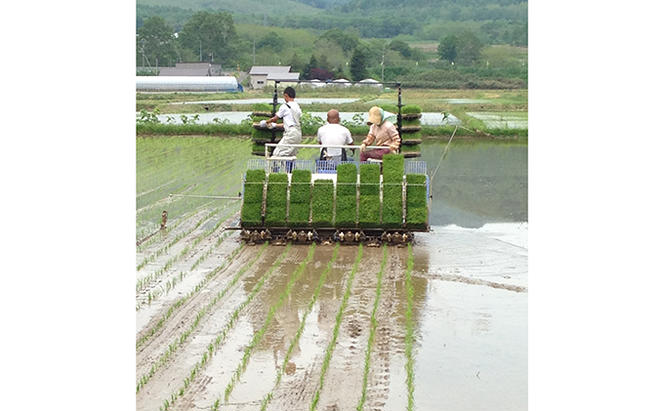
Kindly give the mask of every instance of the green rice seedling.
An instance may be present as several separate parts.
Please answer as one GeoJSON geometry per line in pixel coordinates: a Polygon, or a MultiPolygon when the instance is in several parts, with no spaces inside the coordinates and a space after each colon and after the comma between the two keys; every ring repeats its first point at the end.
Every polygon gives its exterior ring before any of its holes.
{"type": "Polygon", "coordinates": [[[262,211],[263,193],[265,177],[265,171],[261,169],[262,170],[247,170],[246,179],[244,189],[243,203],[241,215],[242,224],[249,226],[262,225],[262,211]]]}
{"type": "Polygon", "coordinates": [[[311,172],[308,170],[294,170],[292,173],[290,191],[288,223],[291,226],[305,226],[309,225],[309,218],[311,207],[311,172]]]}
{"type": "Polygon", "coordinates": [[[360,227],[375,227],[380,225],[381,220],[380,211],[381,213],[380,200],[380,166],[377,164],[360,164],[360,195],[358,217],[360,227]]]}
{"type": "Polygon", "coordinates": [[[404,172],[404,159],[403,155],[395,154],[388,154],[383,157],[383,183],[401,183],[403,178],[404,172]]]}
{"type": "MultiPolygon", "coordinates": [[[[199,226],[210,219],[220,211],[219,209],[216,209],[211,212],[207,214],[196,223],[193,227],[185,232],[179,234],[165,246],[161,248],[154,253],[145,258],[142,262],[138,264],[136,270],[139,271],[149,263],[156,260],[159,256],[164,254],[174,245],[197,229],[199,226]]],[[[137,285],[137,291],[140,289],[137,285]]]]}
{"type": "Polygon", "coordinates": [[[321,179],[314,182],[312,197],[312,221],[314,226],[319,227],[333,227],[334,197],[334,186],[332,180],[321,179]]]}
{"type": "Polygon", "coordinates": [[[421,120],[418,118],[409,118],[407,119],[403,119],[402,122],[402,126],[406,127],[413,126],[420,126],[421,124],[421,120]]]}
{"type": "Polygon", "coordinates": [[[413,356],[414,334],[413,306],[414,288],[412,282],[412,272],[414,264],[414,257],[412,249],[412,244],[408,243],[408,253],[407,267],[405,275],[405,283],[407,302],[405,318],[406,318],[405,349],[406,362],[405,366],[406,370],[406,380],[408,396],[407,411],[412,411],[414,408],[414,363],[413,356]]]}
{"type": "Polygon", "coordinates": [[[421,152],[421,148],[419,144],[415,145],[402,145],[401,148],[401,153],[406,153],[421,152]]]}
{"type": "Polygon", "coordinates": [[[357,411],[363,411],[366,398],[368,380],[372,347],[375,339],[375,334],[377,326],[376,313],[377,312],[380,300],[382,284],[382,279],[387,261],[387,248],[386,244],[383,244],[383,254],[379,271],[377,275],[377,280],[376,293],[370,321],[370,328],[367,348],[365,352],[364,371],[362,385],[362,394],[360,399],[356,408],[357,411]]]}
{"type": "Polygon", "coordinates": [[[278,301],[270,307],[263,325],[254,335],[250,343],[245,349],[243,356],[240,363],[234,372],[226,387],[224,394],[224,402],[227,402],[237,382],[246,369],[251,355],[262,339],[277,312],[287,300],[295,283],[300,279],[306,267],[313,259],[316,244],[312,243],[309,248],[308,255],[298,266],[291,275],[285,288],[280,295],[278,301]]]}
{"type": "Polygon", "coordinates": [[[335,319],[335,326],[333,330],[332,338],[327,346],[324,359],[322,364],[320,376],[318,385],[313,397],[310,407],[310,411],[315,411],[320,398],[320,393],[323,387],[327,370],[328,370],[331,357],[335,347],[342,319],[350,294],[354,278],[362,258],[363,250],[363,246],[361,243],[358,247],[358,253],[348,279],[342,301],[335,319]]]}
{"type": "MultiPolygon", "coordinates": [[[[212,308],[216,304],[220,301],[235,284],[239,279],[260,257],[268,245],[267,241],[261,248],[259,252],[248,264],[240,269],[231,282],[210,301],[206,306],[199,310],[192,324],[174,340],[169,345],[164,353],[163,352],[153,364],[148,373],[141,377],[137,386],[137,393],[162,365],[163,366],[177,349],[185,343],[188,337],[197,327],[202,319],[212,308]]],[[[237,309],[234,314],[238,313],[237,309]]],[[[241,305],[242,309],[245,306],[241,305]]]]}
{"type": "Polygon", "coordinates": [[[237,322],[240,313],[253,299],[273,272],[280,266],[283,260],[293,245],[289,242],[285,249],[255,285],[245,300],[232,313],[229,320],[213,342],[213,350],[206,349],[201,358],[190,371],[189,377],[183,381],[183,385],[174,391],[175,394],[186,385],[190,385],[198,374],[206,365],[220,346],[226,339],[228,334],[237,322]]]}
{"type": "Polygon", "coordinates": [[[226,232],[220,236],[215,243],[215,244],[208,248],[208,250],[197,258],[188,271],[192,271],[197,268],[199,264],[200,264],[215,251],[228,236],[230,235],[229,232],[226,232]]]}
{"type": "Polygon", "coordinates": [[[382,226],[386,228],[397,228],[402,226],[403,216],[403,205],[402,186],[404,171],[404,159],[403,155],[393,154],[388,154],[383,157],[383,191],[382,214],[382,226]]]}
{"type": "Polygon", "coordinates": [[[357,167],[353,164],[342,164],[337,167],[336,205],[335,214],[335,226],[340,227],[355,227],[357,219],[357,167]]]}
{"type": "Polygon", "coordinates": [[[427,224],[427,220],[428,212],[427,208],[426,183],[426,175],[422,174],[409,174],[406,176],[407,184],[407,200],[406,225],[410,228],[425,228],[427,224]]]}
{"type": "MultiPolygon", "coordinates": [[[[153,272],[153,276],[160,276],[171,268],[175,262],[184,257],[203,240],[213,234],[221,225],[225,221],[229,215],[228,212],[226,215],[222,216],[214,226],[198,236],[195,239],[191,244],[187,246],[177,255],[168,260],[164,266],[154,274],[153,272]]],[[[166,288],[152,294],[151,299],[148,303],[168,293],[177,283],[182,281],[185,273],[181,272],[179,274],[179,282],[177,276],[166,282],[166,288]]],[[[197,261],[200,262],[202,258],[211,253],[214,248],[211,247],[206,254],[202,255],[197,261]]]]}
{"type": "Polygon", "coordinates": [[[290,342],[289,346],[281,366],[277,372],[277,377],[274,385],[272,391],[265,396],[262,401],[260,411],[265,411],[269,403],[273,397],[273,392],[279,385],[283,375],[302,334],[306,324],[306,320],[308,316],[312,311],[329,272],[338,255],[339,243],[336,243],[331,259],[327,263],[326,267],[319,277],[319,281],[310,301],[304,313],[298,329],[296,333],[290,342]]]}
{"type": "Polygon", "coordinates": [[[284,173],[271,173],[268,179],[268,183],[266,201],[265,222],[266,226],[279,227],[284,227],[286,220],[287,194],[288,182],[288,176],[284,173]]]}
{"type": "Polygon", "coordinates": [[[408,133],[403,133],[401,137],[402,137],[402,143],[401,148],[411,144],[408,143],[409,140],[421,140],[423,136],[422,132],[420,131],[416,131],[418,132],[408,133]]]}
{"type": "Polygon", "coordinates": [[[402,107],[402,114],[408,114],[417,113],[421,113],[422,111],[420,106],[416,105],[406,105],[402,107]]]}
{"type": "Polygon", "coordinates": [[[396,105],[390,104],[385,104],[378,106],[381,108],[385,111],[392,113],[398,113],[398,108],[396,105]]]}

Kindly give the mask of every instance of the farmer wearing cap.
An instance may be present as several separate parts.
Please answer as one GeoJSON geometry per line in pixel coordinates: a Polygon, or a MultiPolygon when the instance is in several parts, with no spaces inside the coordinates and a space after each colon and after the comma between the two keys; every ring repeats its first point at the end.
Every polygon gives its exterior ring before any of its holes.
{"type": "Polygon", "coordinates": [[[272,155],[281,157],[288,156],[295,156],[299,148],[291,147],[282,147],[282,144],[301,144],[302,138],[300,120],[302,113],[301,109],[298,103],[294,101],[296,95],[295,90],[291,87],[287,87],[284,91],[284,97],[285,103],[281,105],[275,116],[266,121],[269,123],[275,123],[279,118],[283,118],[284,128],[284,133],[280,141],[274,151],[272,155]]]}
{"type": "Polygon", "coordinates": [[[384,110],[375,106],[369,110],[369,122],[371,125],[367,136],[360,147],[360,161],[365,161],[369,158],[380,159],[386,154],[393,153],[397,153],[400,145],[400,136],[394,124],[389,121],[385,120],[385,114],[384,110]],[[366,150],[366,146],[386,146],[382,149],[366,150]]]}

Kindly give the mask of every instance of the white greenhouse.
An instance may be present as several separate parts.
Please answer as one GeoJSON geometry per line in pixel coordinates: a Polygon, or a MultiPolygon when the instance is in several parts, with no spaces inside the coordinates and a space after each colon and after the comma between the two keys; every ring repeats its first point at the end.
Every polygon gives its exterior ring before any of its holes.
{"type": "Polygon", "coordinates": [[[221,92],[234,92],[243,91],[242,87],[234,76],[136,76],[136,91],[198,91],[221,92]]]}

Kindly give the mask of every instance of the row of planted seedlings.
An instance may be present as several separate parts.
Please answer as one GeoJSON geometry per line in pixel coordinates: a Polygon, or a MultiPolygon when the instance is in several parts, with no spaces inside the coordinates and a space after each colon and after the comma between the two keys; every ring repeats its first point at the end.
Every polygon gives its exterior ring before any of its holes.
{"type": "Polygon", "coordinates": [[[383,175],[378,164],[359,164],[359,182],[356,163],[340,164],[337,168],[336,190],[332,180],[318,179],[312,182],[312,173],[307,170],[293,170],[291,180],[286,173],[271,173],[267,176],[264,170],[248,170],[246,175],[243,204],[241,216],[243,227],[283,227],[394,228],[426,229],[428,222],[426,174],[409,174],[404,178],[404,155],[391,154],[383,157],[383,175]],[[406,202],[404,208],[404,185],[406,202]]]}
{"type": "MultiPolygon", "coordinates": [[[[203,307],[198,310],[194,319],[185,330],[180,333],[159,356],[156,360],[152,362],[150,369],[137,380],[136,393],[155,375],[156,371],[165,366],[170,358],[187,342],[189,337],[199,326],[204,318],[213,311],[214,306],[226,296],[233,288],[240,278],[249,270],[262,255],[269,244],[265,243],[256,255],[234,275],[230,282],[209,301],[203,307]]],[[[241,312],[253,299],[262,287],[265,281],[280,264],[291,247],[287,247],[267,272],[263,274],[258,283],[254,285],[251,292],[241,304],[237,306],[225,324],[222,333],[223,337],[219,337],[214,341],[217,346],[224,341],[229,331],[234,327],[241,312]]],[[[187,380],[187,387],[190,380],[187,380]]]]}
{"type": "MultiPolygon", "coordinates": [[[[177,181],[147,195],[153,200],[145,206],[137,209],[137,235],[139,239],[157,229],[163,209],[168,211],[170,220],[178,218],[187,212],[209,201],[206,197],[183,197],[175,196],[170,199],[169,194],[201,195],[231,195],[238,192],[241,184],[241,168],[249,154],[242,146],[248,147],[245,142],[238,141],[241,145],[230,144],[217,138],[212,138],[199,146],[202,157],[190,161],[197,164],[188,164],[175,174],[163,178],[177,181]]],[[[137,173],[137,179],[141,180],[143,176],[137,173]]],[[[137,163],[142,162],[139,157],[137,163]]]]}
{"type": "MultiPolygon", "coordinates": [[[[150,304],[156,299],[167,294],[202,262],[206,258],[220,246],[224,239],[232,234],[223,228],[220,233],[217,240],[201,253],[194,263],[188,270],[179,272],[163,282],[160,286],[153,291],[140,291],[147,292],[147,296],[141,301],[137,302],[137,311],[146,304],[150,304]]],[[[193,258],[197,253],[196,246],[204,240],[212,236],[230,216],[228,213],[221,217],[213,227],[198,235],[191,244],[185,246],[179,253],[172,257],[158,270],[142,279],[144,289],[148,287],[150,281],[155,281],[164,275],[179,260],[187,257],[190,253],[193,258]]]]}
{"type": "Polygon", "coordinates": [[[200,184],[200,179],[205,176],[220,175],[219,171],[228,168],[229,162],[219,160],[237,152],[245,142],[238,139],[221,140],[217,138],[210,138],[192,139],[180,138],[173,141],[166,140],[162,143],[166,146],[175,146],[174,152],[165,154],[161,159],[153,159],[149,156],[137,154],[137,208],[142,208],[160,199],[167,197],[169,193],[179,192],[196,183],[200,184]],[[146,186],[146,182],[151,185],[146,186]]]}
{"type": "MultiPolygon", "coordinates": [[[[188,375],[183,381],[181,385],[176,389],[164,400],[160,409],[162,411],[167,411],[177,399],[183,396],[185,392],[203,370],[217,351],[224,343],[230,332],[237,322],[240,314],[253,299],[273,272],[280,267],[284,259],[289,252],[292,244],[289,242],[285,249],[277,258],[254,286],[245,300],[238,306],[235,309],[221,331],[217,334],[215,339],[208,344],[207,348],[203,353],[200,359],[190,370],[188,375]]],[[[137,391],[141,388],[139,384],[137,391]]]]}
{"type": "MultiPolygon", "coordinates": [[[[202,225],[211,222],[216,215],[221,213],[221,215],[212,229],[205,230],[205,233],[199,235],[194,239],[194,243],[189,246],[186,252],[193,248],[205,238],[213,234],[221,225],[225,221],[232,217],[237,211],[237,205],[232,203],[228,203],[220,207],[207,212],[209,208],[205,207],[179,219],[170,226],[165,229],[163,238],[169,240],[166,244],[146,254],[136,266],[136,270],[139,271],[162,255],[168,253],[172,247],[190,235],[202,225]],[[166,237],[171,234],[169,233],[182,225],[183,230],[177,232],[174,237],[166,237]],[[187,227],[184,222],[188,222],[194,225],[187,227]],[[202,214],[203,218],[195,218],[202,214]],[[193,217],[196,219],[189,219],[193,217]]],[[[139,247],[139,251],[146,249],[139,247]]],[[[171,263],[176,262],[174,259],[171,263]]],[[[212,205],[211,201],[208,205],[212,205]]]]}

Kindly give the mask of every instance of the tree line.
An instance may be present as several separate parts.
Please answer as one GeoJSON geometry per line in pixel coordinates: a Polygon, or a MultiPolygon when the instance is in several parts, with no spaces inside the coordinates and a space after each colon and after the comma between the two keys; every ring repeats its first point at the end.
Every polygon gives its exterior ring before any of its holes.
{"type": "MultiPolygon", "coordinates": [[[[326,80],[344,78],[356,81],[371,78],[383,81],[412,81],[435,82],[437,78],[430,73],[438,73],[439,79],[471,86],[486,77],[491,77],[492,69],[482,66],[481,59],[485,44],[472,30],[464,30],[459,33],[446,35],[438,42],[437,57],[434,61],[422,51],[399,39],[362,39],[357,32],[336,28],[325,31],[316,37],[311,51],[293,48],[291,44],[274,31],[270,31],[252,42],[240,38],[236,30],[233,16],[227,12],[215,12],[201,11],[193,14],[178,31],[161,17],[153,16],[146,19],[136,32],[137,65],[142,67],[173,66],[176,62],[197,61],[220,62],[226,68],[248,70],[254,62],[256,50],[271,56],[279,56],[279,64],[290,65],[293,72],[300,72],[300,78],[326,80]],[[451,70],[462,70],[457,73],[447,73],[451,70]]],[[[527,68],[515,71],[500,71],[500,76],[520,79],[515,82],[496,82],[496,87],[508,85],[518,87],[527,77],[527,68]]],[[[260,60],[256,65],[265,65],[260,60]]]]}

